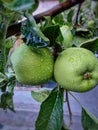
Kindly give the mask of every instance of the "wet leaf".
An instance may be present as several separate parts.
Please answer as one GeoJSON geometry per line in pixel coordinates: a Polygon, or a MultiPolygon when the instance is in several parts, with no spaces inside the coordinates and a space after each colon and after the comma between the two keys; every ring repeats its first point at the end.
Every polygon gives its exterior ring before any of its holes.
{"type": "Polygon", "coordinates": [[[86,110],[87,109],[82,108],[82,118],[81,116],[82,120],[82,125],[84,129],[85,130],[98,130],[98,118],[97,118],[92,114],[86,110]]]}
{"type": "Polygon", "coordinates": [[[74,10],[72,9],[68,12],[67,16],[67,20],[70,24],[71,23],[73,18],[74,12],[74,10]]]}
{"type": "Polygon", "coordinates": [[[59,91],[56,89],[54,89],[50,94],[49,96],[41,105],[40,111],[36,122],[36,129],[34,130],[41,130],[39,129],[48,130],[61,130],[62,125],[63,121],[63,102],[62,95],[61,91],[59,91]]]}
{"type": "Polygon", "coordinates": [[[30,9],[30,11],[32,7],[32,13],[34,9],[35,10],[38,5],[38,4],[37,0],[14,0],[10,2],[2,1],[4,2],[4,6],[9,9],[15,11],[19,11],[17,12],[26,10],[30,9]]]}
{"type": "Polygon", "coordinates": [[[56,25],[51,25],[47,27],[43,30],[44,35],[50,40],[50,45],[53,45],[58,37],[59,37],[61,33],[59,25],[58,24],[56,25]]]}
{"type": "Polygon", "coordinates": [[[6,88],[5,85],[6,87],[7,80],[7,76],[0,72],[0,89],[4,88],[2,87],[6,88]]]}
{"type": "Polygon", "coordinates": [[[71,45],[76,45],[74,46],[79,47],[81,43],[82,43],[87,40],[86,38],[78,36],[74,36],[71,42],[71,45]]]}
{"type": "Polygon", "coordinates": [[[43,102],[49,95],[50,94],[50,90],[46,89],[40,89],[42,90],[32,91],[31,90],[31,94],[34,99],[39,102],[43,102]]]}
{"type": "Polygon", "coordinates": [[[8,108],[13,111],[14,111],[13,100],[13,94],[8,92],[6,92],[1,95],[0,108],[7,109],[8,108]]]}
{"type": "Polygon", "coordinates": [[[77,36],[81,36],[85,38],[86,38],[90,37],[88,36],[91,35],[91,33],[88,29],[84,28],[77,28],[75,33],[77,36]]]}
{"type": "Polygon", "coordinates": [[[93,51],[94,52],[98,50],[98,37],[96,37],[91,39],[90,39],[86,41],[81,44],[80,43],[80,47],[83,47],[88,49],[89,50],[93,51]]]}
{"type": "Polygon", "coordinates": [[[10,76],[7,75],[4,77],[2,83],[0,80],[0,87],[2,88],[0,88],[2,92],[0,96],[0,108],[7,109],[8,108],[13,111],[14,111],[13,98],[13,94],[15,83],[15,76],[14,76],[11,74],[8,75],[10,76]]]}
{"type": "Polygon", "coordinates": [[[56,15],[53,19],[53,21],[57,24],[61,25],[61,27],[64,23],[64,18],[62,14],[58,14],[60,15],[56,15]]]}
{"type": "Polygon", "coordinates": [[[46,47],[49,43],[45,41],[40,37],[39,37],[35,31],[34,31],[33,27],[29,21],[27,19],[26,21],[22,23],[22,28],[21,29],[23,41],[28,45],[32,45],[34,47],[38,47],[36,48],[42,47],[46,47]]]}

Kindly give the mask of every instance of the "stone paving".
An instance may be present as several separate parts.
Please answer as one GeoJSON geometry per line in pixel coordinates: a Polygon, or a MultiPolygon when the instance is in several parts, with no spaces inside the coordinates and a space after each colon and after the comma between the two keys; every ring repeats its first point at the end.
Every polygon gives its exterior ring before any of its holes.
{"type": "MultiPolygon", "coordinates": [[[[38,113],[40,108],[40,103],[36,102],[31,96],[31,92],[28,90],[29,91],[23,90],[19,91],[21,90],[16,89],[14,93],[14,104],[16,112],[17,113],[14,113],[8,110],[6,113],[4,110],[0,109],[0,130],[34,130],[35,122],[37,118],[38,113]]],[[[97,91],[98,93],[98,87],[96,87],[96,88],[89,92],[85,93],[73,93],[85,108],[91,112],[97,117],[98,117],[98,106],[97,102],[98,96],[97,91]]],[[[72,125],[70,130],[76,130],[78,127],[78,130],[83,130],[81,126],[81,117],[80,119],[81,112],[81,108],[77,102],[70,96],[69,96],[71,108],[73,116],[73,125],[72,125]]],[[[65,103],[64,108],[64,117],[67,123],[69,120],[68,111],[65,103]]]]}

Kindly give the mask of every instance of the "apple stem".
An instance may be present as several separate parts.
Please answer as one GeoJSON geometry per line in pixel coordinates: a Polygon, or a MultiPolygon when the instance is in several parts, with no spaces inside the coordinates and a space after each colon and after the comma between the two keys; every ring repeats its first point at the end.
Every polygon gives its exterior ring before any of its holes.
{"type": "Polygon", "coordinates": [[[87,71],[84,75],[84,79],[87,80],[85,79],[90,79],[91,78],[91,74],[88,72],[87,71]]]}
{"type": "Polygon", "coordinates": [[[67,89],[66,92],[66,100],[69,113],[70,122],[69,125],[70,127],[72,124],[72,113],[69,101],[69,97],[67,89]]]}

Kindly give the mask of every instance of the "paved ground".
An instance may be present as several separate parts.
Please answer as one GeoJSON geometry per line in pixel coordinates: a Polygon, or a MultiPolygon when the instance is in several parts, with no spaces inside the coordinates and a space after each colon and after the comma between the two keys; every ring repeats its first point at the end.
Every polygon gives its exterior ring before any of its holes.
{"type": "MultiPolygon", "coordinates": [[[[16,89],[15,91],[14,98],[14,104],[16,112],[16,113],[9,111],[6,112],[1,109],[0,110],[0,130],[34,130],[35,121],[36,121],[40,106],[40,103],[37,102],[33,99],[32,98],[29,89],[28,92],[25,88],[25,90],[20,90],[16,89]]],[[[96,88],[89,92],[80,94],[81,93],[73,93],[83,105],[97,117],[98,117],[98,106],[97,102],[98,96],[98,87],[96,87],[96,88]]],[[[78,130],[83,130],[81,126],[81,117],[80,119],[81,112],[81,108],[75,100],[70,96],[70,103],[73,115],[73,124],[70,130],[76,130],[78,127],[78,130]]],[[[69,119],[68,114],[68,113],[66,105],[64,105],[64,117],[66,120],[67,123],[69,119]]]]}
{"type": "MultiPolygon", "coordinates": [[[[1,124],[0,126],[0,130],[35,130],[35,129],[34,127],[38,112],[37,114],[37,112],[33,112],[33,111],[31,112],[27,111],[29,112],[25,111],[16,111],[16,113],[13,113],[9,111],[6,113],[1,110],[0,109],[0,113],[2,113],[0,116],[0,120],[1,124]]],[[[73,116],[73,124],[70,130],[76,130],[77,127],[78,129],[79,130],[83,130],[81,126],[80,117],[81,116],[73,116]]],[[[63,116],[66,118],[66,122],[68,122],[69,118],[67,114],[66,116],[63,116]]]]}

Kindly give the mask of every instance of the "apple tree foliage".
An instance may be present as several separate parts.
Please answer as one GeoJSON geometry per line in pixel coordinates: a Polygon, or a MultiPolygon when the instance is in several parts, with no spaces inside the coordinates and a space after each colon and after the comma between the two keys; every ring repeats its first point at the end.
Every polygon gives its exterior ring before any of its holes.
{"type": "MultiPolygon", "coordinates": [[[[76,6],[60,13],[52,18],[48,16],[45,16],[43,22],[41,21],[37,24],[32,14],[37,8],[40,0],[0,0],[0,90],[1,88],[0,97],[0,108],[3,108],[4,110],[9,109],[13,111],[14,112],[15,110],[13,102],[14,88],[16,81],[15,75],[9,60],[9,52],[13,45],[16,39],[16,36],[11,36],[7,38],[6,36],[8,27],[13,24],[17,24],[19,20],[20,20],[25,17],[27,19],[22,22],[21,31],[22,38],[27,45],[31,45],[36,48],[43,47],[48,47],[52,48],[54,57],[56,59],[58,55],[58,53],[67,48],[65,44],[65,46],[63,45],[64,41],[64,37],[63,36],[60,28],[65,25],[68,26],[72,34],[73,38],[69,41],[69,45],[68,47],[83,47],[88,49],[94,53],[98,52],[98,1],[96,0],[90,0],[84,1],[81,5],[82,0],[78,0],[79,5],[78,3],[77,9],[76,6]]],[[[41,105],[38,117],[35,124],[35,129],[38,130],[42,129],[45,130],[68,130],[70,129],[64,121],[64,116],[63,103],[67,103],[69,109],[70,117],[70,123],[72,117],[69,105],[68,94],[69,94],[80,104],[81,108],[81,119],[82,125],[84,130],[98,130],[98,119],[84,108],[81,104],[71,92],[64,91],[60,85],[56,85],[58,86],[50,91],[46,89],[42,89],[38,91],[32,91],[31,94],[32,96],[36,101],[41,102],[41,105]],[[66,93],[66,102],[64,102],[64,96],[66,93]]],[[[64,2],[64,0],[59,0],[59,2],[64,2]]]]}

